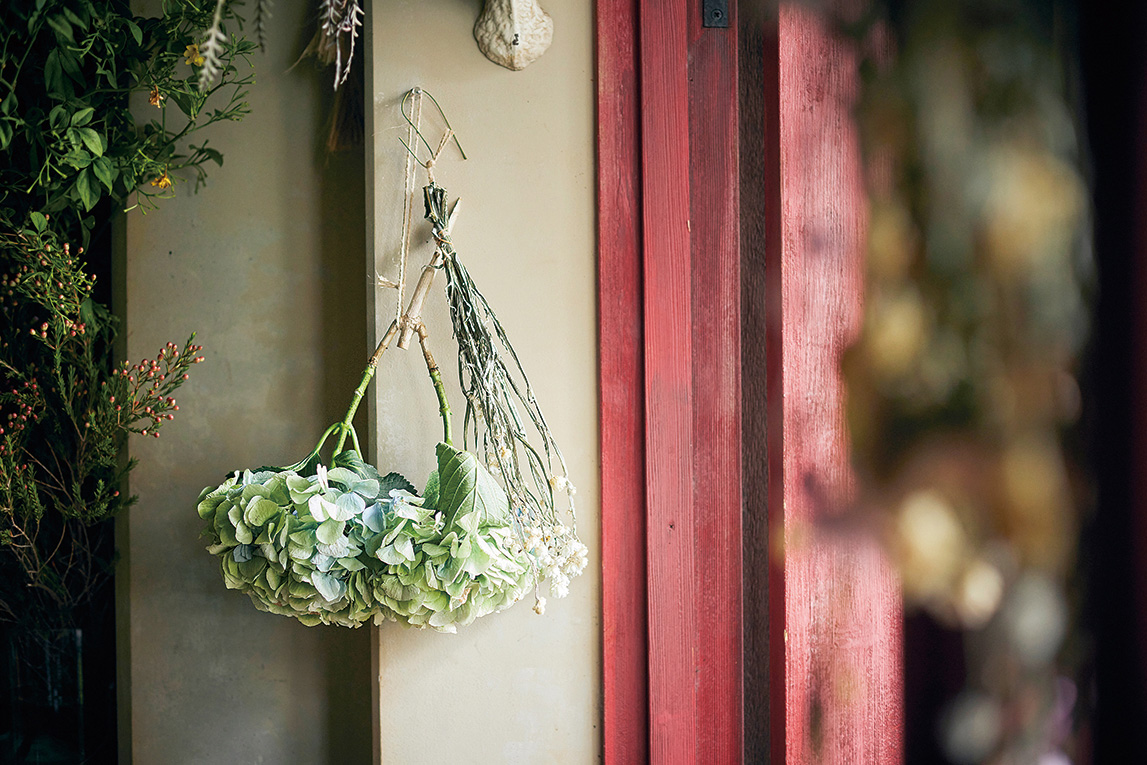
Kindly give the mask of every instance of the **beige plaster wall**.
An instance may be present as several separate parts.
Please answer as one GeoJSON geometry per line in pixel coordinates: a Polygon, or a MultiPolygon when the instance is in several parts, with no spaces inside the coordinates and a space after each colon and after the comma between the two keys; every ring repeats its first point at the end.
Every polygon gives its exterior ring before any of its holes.
{"type": "MultiPolygon", "coordinates": [[[[398,106],[404,92],[419,84],[442,104],[470,159],[463,163],[454,147],[447,148],[435,171],[438,182],[463,201],[453,241],[475,280],[499,314],[533,382],[538,399],[565,454],[578,489],[579,531],[590,549],[590,565],[565,600],[550,599],[545,616],[536,616],[525,602],[449,635],[387,625],[377,631],[378,717],[383,763],[587,763],[600,757],[600,640],[599,491],[594,218],[594,149],[592,4],[581,0],[544,0],[556,24],[551,50],[524,71],[514,73],[488,62],[476,48],[471,30],[481,4],[478,0],[374,0],[370,21],[373,37],[368,85],[373,143],[373,269],[393,279],[400,235],[406,131],[398,106]]],[[[441,437],[436,404],[418,351],[390,350],[382,361],[374,404],[379,468],[402,471],[420,486],[433,466],[434,443],[441,437]]],[[[448,319],[439,281],[425,316],[442,369],[457,377],[448,319]]],[[[394,292],[380,292],[375,303],[376,333],[388,326],[394,311],[394,292]]],[[[429,102],[424,122],[431,136],[440,134],[429,102]]],[[[451,395],[458,430],[463,402],[455,386],[451,395]]],[[[423,245],[412,254],[417,269],[430,253],[423,245]]]]}
{"type": "Polygon", "coordinates": [[[127,341],[129,357],[136,361],[196,329],[207,359],[177,398],[182,411],[157,440],[133,439],[129,451],[141,461],[130,481],[140,500],[121,529],[121,641],[129,637],[121,670],[130,670],[130,683],[121,683],[123,761],[145,764],[267,763],[273,765],[370,762],[369,629],[307,628],[293,620],[257,612],[245,596],[225,589],[215,559],[205,552],[195,505],[199,490],[237,468],[291,463],[309,450],[326,425],[340,416],[357,381],[366,343],[364,196],[363,151],[327,158],[320,146],[331,95],[329,75],[306,63],[286,72],[304,45],[311,3],[276,3],[267,55],[255,57],[258,81],[249,94],[252,113],[243,123],[214,126],[206,136],[225,156],[224,168],[212,167],[208,186],[196,196],[187,182],[159,211],[127,216],[127,341]]]}

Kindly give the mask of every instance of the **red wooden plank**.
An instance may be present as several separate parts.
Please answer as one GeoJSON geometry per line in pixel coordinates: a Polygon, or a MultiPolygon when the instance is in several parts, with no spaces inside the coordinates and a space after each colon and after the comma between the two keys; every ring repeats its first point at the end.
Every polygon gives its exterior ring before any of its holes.
{"type": "Polygon", "coordinates": [[[603,747],[605,763],[641,763],[649,760],[645,497],[645,423],[642,282],[639,110],[637,59],[637,10],[635,0],[598,0],[596,6],[597,28],[597,176],[601,450],[603,689],[603,747]]]}
{"type": "Polygon", "coordinates": [[[703,28],[700,10],[695,4],[689,16],[688,94],[689,98],[692,355],[695,560],[702,562],[695,570],[697,665],[697,748],[705,763],[741,763],[743,755],[742,725],[741,556],[742,534],[740,407],[740,287],[738,41],[735,7],[733,3],[729,29],[703,28]]]}
{"type": "Polygon", "coordinates": [[[784,405],[785,375],[783,346],[782,275],[782,237],[780,151],[779,29],[775,21],[764,29],[762,48],[764,103],[763,148],[766,174],[763,184],[765,227],[766,388],[767,402],[769,567],[768,572],[769,762],[784,765],[786,750],[787,650],[785,565],[776,552],[784,548],[784,438],[785,428],[784,405]]]}
{"type": "Polygon", "coordinates": [[[815,530],[816,518],[845,506],[853,487],[844,425],[843,388],[838,369],[839,355],[857,334],[861,316],[861,276],[866,208],[857,135],[849,113],[857,90],[856,58],[845,42],[831,36],[812,13],[794,6],[784,6],[779,23],[779,93],[782,190],[781,349],[783,368],[783,476],[785,624],[785,763],[891,764],[902,761],[901,610],[898,582],[875,542],[854,536],[837,540],[815,530]]]}
{"type": "Polygon", "coordinates": [[[692,3],[643,0],[640,5],[640,33],[642,108],[643,206],[646,408],[650,711],[651,761],[694,763],[697,754],[696,717],[697,634],[695,625],[692,406],[689,214],[689,142],[686,14],[692,3]]]}

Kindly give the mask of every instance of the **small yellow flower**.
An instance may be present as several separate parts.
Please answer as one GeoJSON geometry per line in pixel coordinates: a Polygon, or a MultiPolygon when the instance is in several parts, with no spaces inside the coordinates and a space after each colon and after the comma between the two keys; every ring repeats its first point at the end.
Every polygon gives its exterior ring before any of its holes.
{"type": "Polygon", "coordinates": [[[185,63],[190,66],[202,66],[205,60],[203,56],[201,55],[197,44],[191,44],[187,46],[184,54],[185,58],[185,63]]]}
{"type": "Polygon", "coordinates": [[[158,108],[162,108],[162,103],[165,97],[159,90],[157,85],[154,85],[150,92],[149,101],[150,104],[158,108]]]}
{"type": "Polygon", "coordinates": [[[149,184],[160,189],[165,189],[172,186],[172,181],[165,169],[162,175],[152,180],[149,184]]]}

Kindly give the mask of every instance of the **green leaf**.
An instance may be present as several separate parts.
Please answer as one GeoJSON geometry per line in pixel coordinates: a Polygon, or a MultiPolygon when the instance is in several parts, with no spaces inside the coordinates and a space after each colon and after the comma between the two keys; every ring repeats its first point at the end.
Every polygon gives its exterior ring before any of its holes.
{"type": "Polygon", "coordinates": [[[42,232],[46,229],[47,223],[47,218],[39,212],[32,211],[29,216],[32,224],[38,232],[42,232]]]}
{"type": "Polygon", "coordinates": [[[437,505],[439,497],[439,474],[437,470],[433,470],[429,476],[423,494],[425,500],[422,506],[429,509],[437,509],[437,505]]]}
{"type": "Polygon", "coordinates": [[[91,173],[88,169],[84,169],[78,176],[74,187],[86,211],[90,211],[98,201],[100,197],[100,193],[91,173]]]}
{"type": "Polygon", "coordinates": [[[81,139],[94,156],[99,157],[103,155],[105,148],[104,139],[98,132],[91,128],[85,127],[76,129],[81,139]]]}
{"type": "Polygon", "coordinates": [[[388,497],[391,490],[400,489],[416,494],[416,488],[403,476],[396,472],[391,472],[380,479],[379,495],[384,497],[388,497]]]}
{"type": "Polygon", "coordinates": [[[81,127],[87,125],[91,120],[94,114],[95,109],[91,107],[85,107],[72,114],[70,121],[70,125],[74,127],[81,127]]]}
{"type": "Polygon", "coordinates": [[[60,129],[67,123],[68,117],[65,107],[61,104],[53,107],[49,113],[48,118],[49,126],[53,129],[60,129]]]}
{"type": "Polygon", "coordinates": [[[59,63],[62,69],[72,80],[82,87],[86,84],[80,68],[78,59],[67,49],[60,49],[59,63]]]}
{"type": "Polygon", "coordinates": [[[74,45],[75,41],[71,24],[60,14],[55,14],[50,16],[46,19],[47,23],[53,30],[56,34],[58,39],[74,45]]]}
{"type": "Polygon", "coordinates": [[[196,111],[189,97],[185,94],[178,91],[169,93],[169,98],[176,103],[182,113],[190,119],[196,118],[196,111]]]}
{"type": "Polygon", "coordinates": [[[99,181],[106,187],[108,191],[112,190],[113,184],[118,172],[118,171],[107,156],[100,156],[92,163],[91,168],[99,181]]]}
{"type": "Polygon", "coordinates": [[[0,150],[7,149],[12,142],[12,123],[7,120],[0,120],[0,150]]]}
{"type": "Polygon", "coordinates": [[[137,45],[143,46],[143,35],[141,29],[134,21],[126,20],[126,24],[137,45]]]}
{"type": "Polygon", "coordinates": [[[87,21],[79,16],[76,12],[69,8],[65,7],[62,12],[68,21],[73,25],[80,28],[82,30],[87,28],[87,21]]]}
{"type": "Polygon", "coordinates": [[[44,68],[45,86],[49,93],[59,94],[63,94],[65,81],[60,63],[59,50],[54,47],[47,55],[44,68]]]}
{"type": "Polygon", "coordinates": [[[82,169],[87,167],[91,164],[92,158],[85,150],[77,148],[69,152],[63,159],[66,164],[76,169],[82,169]]]}
{"type": "Polygon", "coordinates": [[[509,511],[509,502],[503,490],[481,464],[476,456],[440,442],[436,448],[440,486],[438,508],[445,516],[447,530],[453,525],[455,518],[477,511],[481,525],[505,524],[509,511]]]}

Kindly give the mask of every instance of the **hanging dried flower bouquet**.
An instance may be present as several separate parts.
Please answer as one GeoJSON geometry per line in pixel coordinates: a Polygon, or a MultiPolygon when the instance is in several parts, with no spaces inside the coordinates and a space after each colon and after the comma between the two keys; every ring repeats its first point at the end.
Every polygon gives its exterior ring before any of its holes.
{"type": "Polygon", "coordinates": [[[310,454],[291,467],[236,471],[221,486],[204,489],[198,507],[228,588],[245,591],[260,610],[296,617],[308,626],[322,623],[352,626],[389,620],[448,632],[520,601],[531,589],[536,593],[535,612],[544,612],[543,581],[557,598],[567,595],[570,579],[584,571],[588,556],[573,527],[573,492],[563,459],[502,325],[466,271],[453,247],[450,232],[457,209],[447,215],[445,190],[431,179],[424,190],[425,210],[437,244],[404,313],[397,316],[372,356],[343,420],[329,427],[310,454]],[[417,335],[440,407],[444,438],[436,447],[437,465],[419,496],[408,480],[395,472],[383,475],[364,460],[351,422],[383,353],[396,338],[403,349],[417,335]],[[462,450],[453,445],[450,408],[419,312],[436,272],[444,271],[463,393],[466,399],[462,450]],[[329,465],[322,462],[323,445],[333,436],[336,440],[329,465]],[[564,523],[555,498],[564,495],[571,525],[564,523]],[[342,450],[348,436],[353,448],[342,450]]]}

